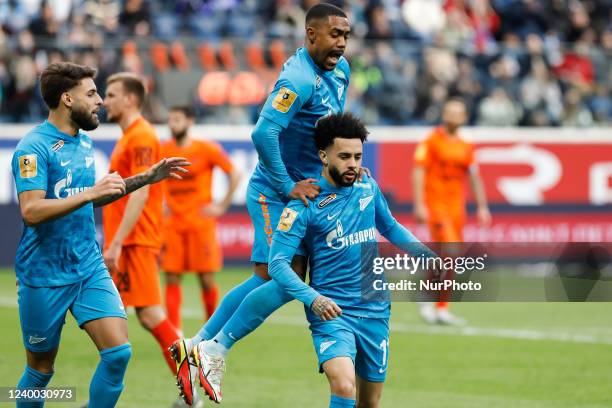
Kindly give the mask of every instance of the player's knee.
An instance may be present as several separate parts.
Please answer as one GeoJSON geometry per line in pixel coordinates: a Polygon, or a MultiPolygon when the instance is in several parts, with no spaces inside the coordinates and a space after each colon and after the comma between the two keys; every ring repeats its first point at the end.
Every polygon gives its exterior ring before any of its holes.
{"type": "Polygon", "coordinates": [[[101,351],[100,354],[102,361],[106,364],[109,369],[109,371],[122,379],[132,354],[131,344],[127,343],[119,346],[107,349],[101,351]]]}
{"type": "Polygon", "coordinates": [[[254,268],[254,273],[261,278],[262,278],[268,282],[271,278],[268,273],[268,264],[266,263],[255,263],[254,268]]]}
{"type": "Polygon", "coordinates": [[[210,273],[200,273],[199,276],[200,284],[203,290],[207,291],[213,289],[215,285],[213,274],[213,273],[208,272],[210,273]]]}
{"type": "Polygon", "coordinates": [[[39,353],[29,352],[27,354],[27,365],[31,368],[39,372],[46,374],[52,374],[54,371],[54,365],[56,353],[53,349],[53,351],[39,353]]]}
{"type": "Polygon", "coordinates": [[[28,362],[28,367],[38,372],[45,374],[53,374],[54,372],[54,362],[52,361],[38,361],[36,362],[28,362]]]}
{"type": "Polygon", "coordinates": [[[355,398],[355,394],[356,390],[355,385],[355,381],[349,378],[338,378],[331,381],[330,384],[332,394],[336,395],[343,398],[355,398]]]}
{"type": "Polygon", "coordinates": [[[144,328],[150,331],[152,330],[161,322],[166,318],[165,314],[161,306],[157,305],[158,306],[149,306],[140,308],[136,308],[136,313],[140,323],[144,328]]]}
{"type": "Polygon", "coordinates": [[[166,284],[173,285],[177,285],[181,283],[181,276],[180,274],[172,273],[166,273],[166,284]]]}

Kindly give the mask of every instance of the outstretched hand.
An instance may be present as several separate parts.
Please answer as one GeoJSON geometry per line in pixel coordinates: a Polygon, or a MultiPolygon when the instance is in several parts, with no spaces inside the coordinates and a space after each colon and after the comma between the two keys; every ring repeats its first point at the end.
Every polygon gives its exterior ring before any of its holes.
{"type": "Polygon", "coordinates": [[[167,178],[171,178],[181,180],[182,176],[178,173],[186,173],[189,171],[182,167],[192,165],[186,158],[178,157],[172,157],[170,158],[165,158],[154,165],[147,170],[147,179],[151,185],[167,178]]]}

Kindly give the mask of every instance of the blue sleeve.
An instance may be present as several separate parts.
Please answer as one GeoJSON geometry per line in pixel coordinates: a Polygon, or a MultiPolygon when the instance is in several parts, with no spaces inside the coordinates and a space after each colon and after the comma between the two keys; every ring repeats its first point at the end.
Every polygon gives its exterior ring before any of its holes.
{"type": "Polygon", "coordinates": [[[283,129],[287,128],[295,115],[306,103],[311,97],[314,90],[314,83],[308,83],[302,78],[298,78],[291,80],[286,77],[290,75],[286,73],[277,80],[272,92],[268,97],[259,115],[277,124],[283,129]]]}
{"type": "Polygon", "coordinates": [[[308,223],[308,209],[299,203],[293,207],[291,203],[285,208],[282,214],[277,228],[274,234],[269,255],[269,275],[289,294],[303,303],[309,308],[312,303],[319,295],[319,293],[303,282],[297,274],[291,269],[291,262],[300,243],[306,234],[306,230],[308,223]]]}
{"type": "Polygon", "coordinates": [[[376,183],[372,181],[375,193],[375,212],[376,226],[381,235],[398,248],[415,256],[422,255],[435,258],[436,254],[423,244],[406,228],[397,221],[393,216],[389,208],[386,200],[376,183]]]}
{"type": "Polygon", "coordinates": [[[47,191],[48,171],[47,173],[48,163],[48,152],[45,148],[34,143],[20,143],[14,153],[11,165],[17,191],[18,194],[25,191],[36,190],[40,190],[47,191]]]}
{"type": "Polygon", "coordinates": [[[272,180],[272,184],[279,187],[277,190],[285,197],[290,193],[295,184],[288,174],[285,165],[282,160],[279,142],[279,135],[283,127],[261,115],[255,127],[252,134],[252,139],[262,164],[268,171],[272,180]]]}

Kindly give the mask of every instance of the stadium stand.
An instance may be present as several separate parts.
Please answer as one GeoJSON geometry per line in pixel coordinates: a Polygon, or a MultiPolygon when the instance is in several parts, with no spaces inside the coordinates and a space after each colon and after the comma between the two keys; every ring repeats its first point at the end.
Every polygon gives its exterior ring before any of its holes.
{"type": "MultiPolygon", "coordinates": [[[[471,125],[506,126],[608,126],[612,121],[612,26],[609,0],[387,0],[372,1],[332,1],[348,10],[354,28],[347,55],[353,68],[348,108],[362,117],[369,124],[392,125],[428,125],[436,122],[443,103],[451,96],[462,96],[469,104],[471,125]]],[[[28,122],[41,120],[46,114],[37,86],[37,76],[49,62],[66,59],[99,67],[101,89],[107,76],[118,70],[132,70],[147,77],[152,97],[146,115],[154,122],[164,121],[167,101],[195,104],[199,121],[210,123],[253,123],[265,93],[287,56],[302,42],[304,12],[314,1],[280,0],[251,1],[247,0],[152,1],[132,0],[75,0],[71,1],[35,0],[26,2],[10,1],[0,2],[0,122],[28,122]],[[214,84],[210,90],[203,84],[214,84]]]]}

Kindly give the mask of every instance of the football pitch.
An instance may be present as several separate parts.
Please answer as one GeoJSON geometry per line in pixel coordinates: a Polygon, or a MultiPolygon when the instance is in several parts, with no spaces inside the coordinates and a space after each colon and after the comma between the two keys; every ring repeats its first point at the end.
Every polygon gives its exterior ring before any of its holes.
{"type": "MultiPolygon", "coordinates": [[[[467,408],[486,407],[612,407],[612,317],[610,303],[465,303],[453,305],[453,310],[468,319],[470,325],[464,328],[430,327],[420,322],[414,303],[394,303],[392,309],[388,378],[383,394],[381,407],[467,408]]],[[[315,355],[301,305],[295,300],[276,313],[255,332],[235,346],[228,358],[223,390],[225,407],[327,407],[329,392],[325,377],[317,373],[315,355]]],[[[176,388],[156,342],[138,324],[132,313],[129,317],[129,335],[134,352],[125,379],[126,386],[119,402],[118,407],[169,407],[176,398],[176,388]]],[[[79,403],[87,400],[88,384],[97,363],[98,355],[94,345],[69,315],[64,330],[51,387],[75,386],[79,403]]],[[[1,270],[0,278],[0,386],[15,386],[25,363],[19,326],[14,273],[9,270],[1,270]]],[[[201,323],[202,310],[199,293],[193,277],[189,276],[184,280],[184,329],[187,334],[195,333],[201,323]]],[[[227,268],[217,276],[223,293],[248,276],[249,268],[227,268]]],[[[78,406],[58,403],[47,403],[49,407],[78,406]]],[[[206,406],[216,405],[208,400],[206,406]]]]}

